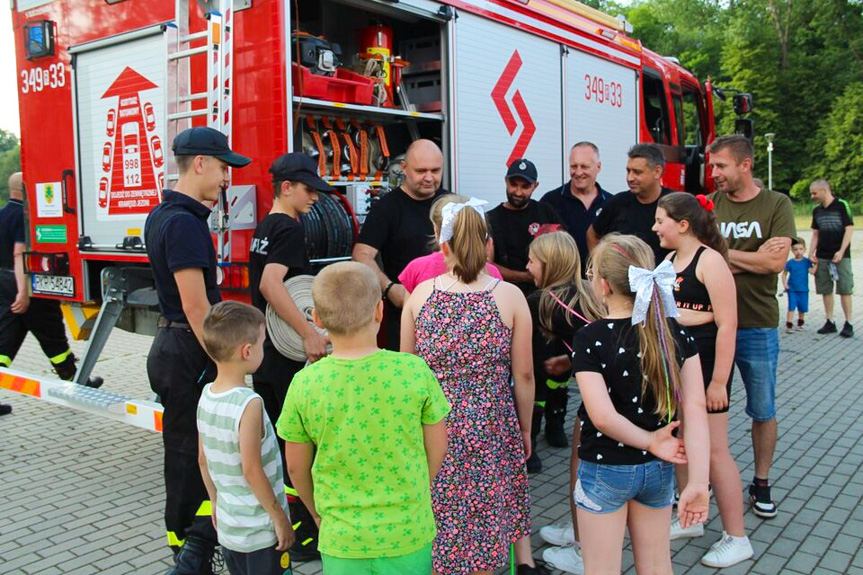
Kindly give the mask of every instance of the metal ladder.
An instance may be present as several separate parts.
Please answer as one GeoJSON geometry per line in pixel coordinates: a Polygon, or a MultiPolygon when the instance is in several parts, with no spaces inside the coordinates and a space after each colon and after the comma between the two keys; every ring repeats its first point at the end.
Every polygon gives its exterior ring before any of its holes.
{"type": "MultiPolygon", "coordinates": [[[[224,133],[230,146],[232,138],[233,30],[234,0],[216,0],[218,9],[207,13],[207,30],[191,33],[189,26],[190,0],[176,0],[175,23],[166,28],[168,46],[167,117],[166,142],[173,142],[176,135],[191,126],[193,117],[206,117],[207,126],[224,133]],[[207,64],[207,88],[205,92],[191,93],[190,72],[190,57],[205,53],[207,64]],[[192,109],[192,103],[206,100],[206,108],[192,109]],[[205,39],[205,45],[192,48],[191,43],[205,39]]],[[[228,224],[227,201],[223,192],[214,213],[211,229],[218,237],[217,255],[219,263],[230,261],[231,232],[228,224]]],[[[165,186],[170,187],[179,177],[173,154],[167,154],[165,186]]]]}

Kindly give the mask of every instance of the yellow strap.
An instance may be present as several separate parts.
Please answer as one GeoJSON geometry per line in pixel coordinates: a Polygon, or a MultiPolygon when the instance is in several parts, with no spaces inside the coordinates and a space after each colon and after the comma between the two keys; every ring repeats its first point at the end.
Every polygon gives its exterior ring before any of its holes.
{"type": "Polygon", "coordinates": [[[185,539],[179,539],[176,534],[176,533],[172,531],[168,531],[167,534],[168,545],[174,547],[181,547],[184,543],[185,539]]]}
{"type": "Polygon", "coordinates": [[[212,508],[211,501],[206,500],[201,503],[199,508],[196,513],[196,516],[212,516],[212,508]]]}
{"type": "Polygon", "coordinates": [[[294,496],[299,497],[299,492],[294,489],[293,488],[286,485],[284,489],[286,494],[294,496]]]}
{"type": "Polygon", "coordinates": [[[0,355],[0,363],[3,367],[7,367],[11,366],[12,360],[12,358],[8,356],[4,355],[0,355]]]}
{"type": "Polygon", "coordinates": [[[551,379],[546,379],[546,386],[550,389],[555,390],[553,389],[566,388],[569,384],[569,380],[562,382],[558,382],[551,379]]]}
{"type": "Polygon", "coordinates": [[[72,353],[71,349],[70,349],[56,356],[49,358],[50,362],[55,365],[61,363],[67,359],[72,353]]]}
{"type": "Polygon", "coordinates": [[[314,539],[310,537],[302,542],[301,545],[305,546],[312,542],[313,540],[314,539]]]}
{"type": "Polygon", "coordinates": [[[302,522],[297,522],[296,524],[292,525],[292,528],[296,531],[302,524],[302,522]]]}

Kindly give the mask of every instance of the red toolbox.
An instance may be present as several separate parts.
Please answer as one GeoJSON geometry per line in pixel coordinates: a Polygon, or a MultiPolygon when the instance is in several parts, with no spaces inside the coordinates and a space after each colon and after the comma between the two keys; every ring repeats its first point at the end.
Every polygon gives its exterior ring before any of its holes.
{"type": "Polygon", "coordinates": [[[292,66],[293,95],[330,101],[363,105],[372,105],[375,79],[338,67],[334,76],[325,76],[313,74],[306,68],[301,66],[294,62],[292,66]]]}

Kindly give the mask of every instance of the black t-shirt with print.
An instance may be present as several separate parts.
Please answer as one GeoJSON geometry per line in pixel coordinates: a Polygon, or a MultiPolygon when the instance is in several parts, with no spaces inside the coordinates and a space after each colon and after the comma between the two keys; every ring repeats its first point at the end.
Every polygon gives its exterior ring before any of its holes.
{"type": "MultiPolygon", "coordinates": [[[[655,215],[659,199],[649,204],[643,204],[638,201],[635,194],[628,190],[617,194],[605,202],[602,210],[592,224],[595,232],[601,237],[614,232],[623,234],[634,235],[645,241],[653,250],[656,263],[660,263],[670,251],[661,247],[657,234],[651,230],[655,222],[655,215]]],[[[660,197],[674,192],[667,188],[661,188],[660,197]]]]}
{"type": "MultiPolygon", "coordinates": [[[[494,262],[514,271],[525,271],[528,259],[529,245],[544,226],[559,226],[563,230],[562,220],[551,205],[533,200],[529,200],[528,205],[520,210],[508,209],[502,204],[488,212],[488,219],[494,244],[494,262]]],[[[518,284],[525,291],[533,291],[534,287],[532,283],[528,285],[518,284]]]]}
{"type": "MultiPolygon", "coordinates": [[[[266,314],[267,302],[260,289],[260,284],[264,269],[267,264],[281,264],[288,268],[282,281],[298,275],[310,273],[310,266],[307,254],[304,226],[301,222],[286,214],[274,213],[266,216],[257,226],[253,236],[249,258],[249,272],[252,304],[266,314]]],[[[297,370],[293,367],[296,362],[285,357],[278,352],[267,335],[264,345],[264,360],[254,376],[255,381],[277,382],[286,373],[292,373],[297,370]]]]}
{"type": "MultiPolygon", "coordinates": [[[[642,373],[640,368],[638,328],[631,325],[631,318],[598,320],[576,332],[573,342],[573,373],[586,372],[596,372],[603,376],[613,405],[616,411],[638,427],[654,432],[669,423],[656,413],[656,401],[649,387],[642,394],[642,373]]],[[[579,458],[586,461],[614,465],[631,465],[643,463],[656,458],[649,452],[625,445],[603,434],[594,426],[586,409],[581,409],[579,415],[582,420],[581,441],[579,448],[579,458]]],[[[675,353],[679,366],[686,359],[697,354],[697,348],[693,339],[674,319],[668,319],[676,345],[675,353]]]]}
{"type": "MultiPolygon", "coordinates": [[[[844,235],[845,227],[854,225],[850,216],[848,206],[836,197],[827,207],[817,206],[813,211],[811,228],[818,231],[818,242],[816,248],[816,257],[823,259],[832,259],[841,246],[844,235]]],[[[844,255],[845,259],[850,257],[851,248],[849,246],[844,255]]]]}
{"type": "Polygon", "coordinates": [[[407,195],[401,188],[397,188],[372,204],[361,229],[357,243],[364,244],[374,248],[380,252],[384,272],[391,281],[398,282],[398,276],[412,260],[430,253],[430,243],[435,235],[429,216],[432,204],[438,197],[449,192],[438,188],[433,197],[423,200],[416,200],[407,195]]]}

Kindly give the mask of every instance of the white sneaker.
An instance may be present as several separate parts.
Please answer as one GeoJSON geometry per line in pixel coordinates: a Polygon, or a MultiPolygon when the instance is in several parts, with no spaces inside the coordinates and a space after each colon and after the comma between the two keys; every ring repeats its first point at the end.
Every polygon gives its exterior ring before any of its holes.
{"type": "Polygon", "coordinates": [[[723,530],[722,538],[711,546],[709,550],[701,559],[701,563],[707,566],[717,568],[726,568],[737,564],[753,557],[754,552],[748,537],[737,538],[729,535],[723,530]]]}
{"type": "Polygon", "coordinates": [[[573,525],[569,519],[562,519],[557,522],[542,527],[539,531],[540,537],[549,544],[557,546],[566,546],[575,544],[575,539],[573,525]]]}
{"type": "Polygon", "coordinates": [[[574,545],[559,547],[550,547],[544,550],[542,554],[542,558],[545,563],[554,568],[562,571],[576,575],[584,575],[584,566],[582,558],[580,555],[580,548],[574,545]]]}
{"type": "Polygon", "coordinates": [[[687,528],[683,528],[677,516],[675,515],[672,519],[670,534],[670,540],[674,541],[674,540],[686,538],[693,538],[702,537],[704,534],[704,526],[700,523],[692,525],[687,528]]]}

